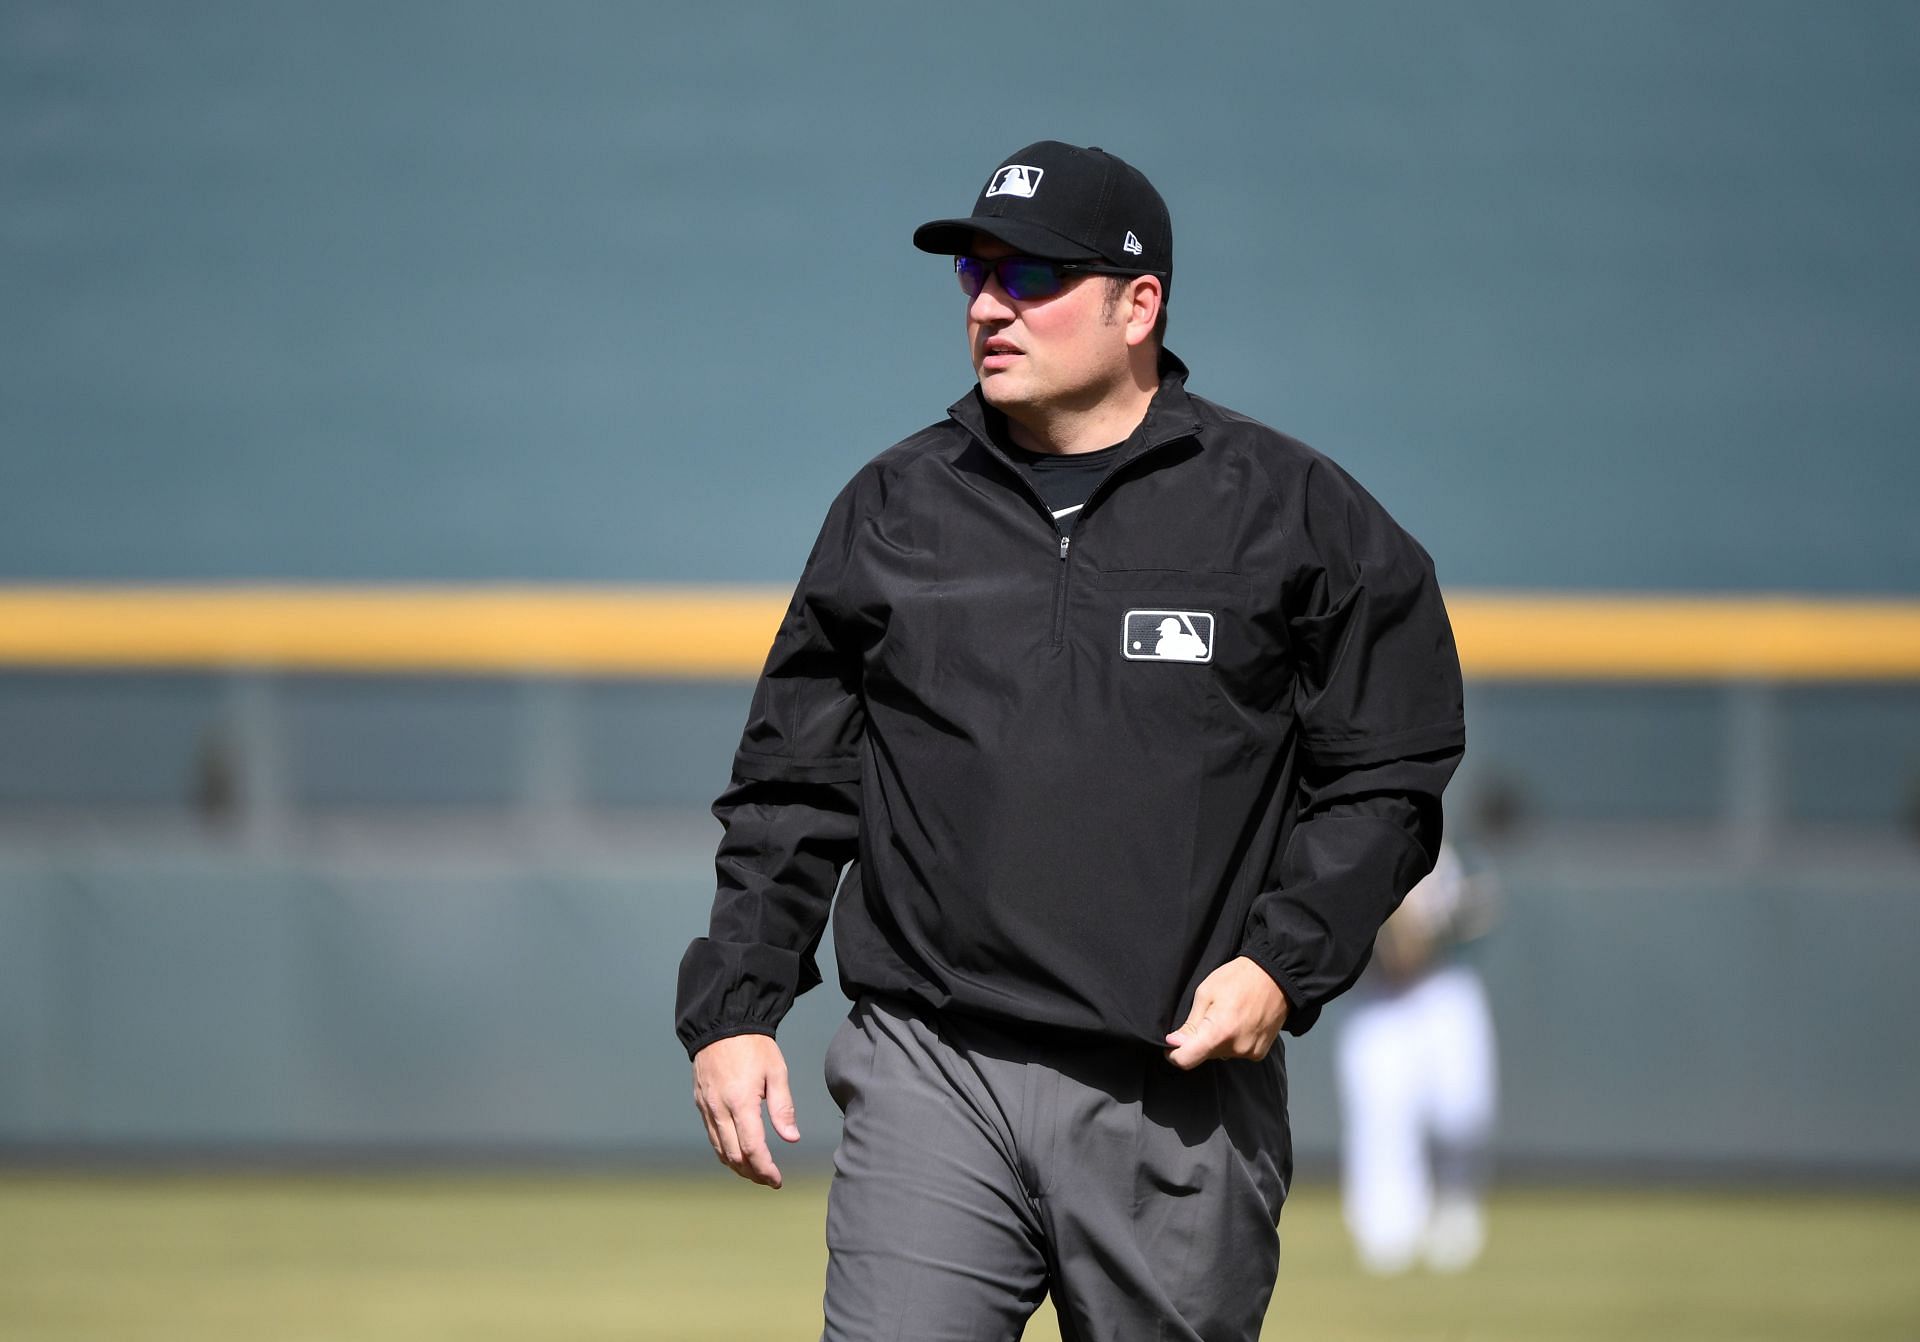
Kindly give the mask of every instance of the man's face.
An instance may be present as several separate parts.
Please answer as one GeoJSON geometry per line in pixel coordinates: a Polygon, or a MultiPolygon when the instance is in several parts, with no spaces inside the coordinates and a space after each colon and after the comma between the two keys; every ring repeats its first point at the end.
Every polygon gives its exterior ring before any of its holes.
{"type": "MultiPolygon", "coordinates": [[[[1128,348],[1123,317],[1107,303],[1104,279],[1097,275],[1072,276],[1061,292],[1047,299],[1013,300],[993,275],[967,306],[967,328],[972,362],[986,402],[1018,419],[1021,411],[1087,407],[1097,404],[1128,376],[1128,348]]],[[[1014,254],[1013,247],[977,234],[969,254],[989,261],[1014,254]]]]}

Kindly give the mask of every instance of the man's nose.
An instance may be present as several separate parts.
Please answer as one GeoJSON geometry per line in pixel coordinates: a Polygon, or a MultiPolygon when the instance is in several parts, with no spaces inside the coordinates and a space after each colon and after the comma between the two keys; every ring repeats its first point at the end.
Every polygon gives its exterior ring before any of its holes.
{"type": "Polygon", "coordinates": [[[990,272],[985,283],[979,292],[970,302],[969,317],[972,321],[985,323],[1010,320],[1017,315],[1000,283],[997,275],[990,272]]]}

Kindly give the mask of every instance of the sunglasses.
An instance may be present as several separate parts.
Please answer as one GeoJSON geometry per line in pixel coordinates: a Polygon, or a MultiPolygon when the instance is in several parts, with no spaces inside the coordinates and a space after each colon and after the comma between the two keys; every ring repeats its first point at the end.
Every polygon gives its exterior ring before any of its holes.
{"type": "Polygon", "coordinates": [[[1157,272],[1094,264],[1063,262],[1015,255],[989,261],[968,256],[955,256],[954,266],[959,285],[968,298],[976,298],[984,288],[990,275],[996,277],[1009,298],[1021,301],[1049,298],[1061,292],[1072,277],[1083,274],[1135,275],[1157,272]]]}

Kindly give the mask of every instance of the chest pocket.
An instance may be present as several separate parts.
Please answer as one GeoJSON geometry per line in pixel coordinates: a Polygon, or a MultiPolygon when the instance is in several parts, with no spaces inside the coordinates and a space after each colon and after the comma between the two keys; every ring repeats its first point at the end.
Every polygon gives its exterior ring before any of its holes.
{"type": "Polygon", "coordinates": [[[1076,612],[1076,644],[1098,659],[1099,681],[1113,686],[1114,708],[1121,713],[1152,712],[1180,708],[1202,717],[1209,732],[1241,729],[1247,719],[1261,716],[1292,699],[1292,675],[1276,627],[1263,620],[1251,579],[1239,573],[1163,569],[1092,570],[1083,588],[1085,602],[1076,612]]]}

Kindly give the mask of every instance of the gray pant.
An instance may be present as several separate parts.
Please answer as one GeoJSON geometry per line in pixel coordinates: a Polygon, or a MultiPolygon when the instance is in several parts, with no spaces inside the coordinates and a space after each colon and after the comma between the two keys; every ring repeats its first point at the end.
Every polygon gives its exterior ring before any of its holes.
{"type": "Polygon", "coordinates": [[[1213,1062],[1183,1073],[1150,1048],[1132,1045],[1066,1047],[888,1001],[862,999],[834,1038],[825,1062],[828,1087],[846,1117],[829,1202],[825,1340],[834,1342],[1011,1342],[1050,1290],[1067,1342],[1132,1342],[1136,1339],[1235,1342],[1257,1338],[1278,1270],[1277,1221],[1292,1171],[1283,1061],[1278,1046],[1265,1062],[1213,1062]]]}

